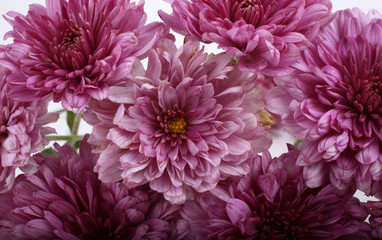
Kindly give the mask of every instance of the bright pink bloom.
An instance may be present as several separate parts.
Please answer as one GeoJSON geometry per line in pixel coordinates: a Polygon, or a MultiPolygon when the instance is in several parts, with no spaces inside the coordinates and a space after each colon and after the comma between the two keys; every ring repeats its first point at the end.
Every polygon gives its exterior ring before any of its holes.
{"type": "Polygon", "coordinates": [[[24,16],[15,12],[7,12],[7,21],[13,26],[13,30],[4,36],[14,38],[14,43],[0,48],[6,55],[6,59],[0,61],[14,73],[7,80],[17,86],[11,92],[12,97],[20,101],[28,101],[32,99],[42,99],[53,94],[53,100],[57,102],[61,101],[64,108],[71,111],[81,112],[92,98],[99,100],[108,97],[108,87],[124,80],[126,76],[130,71],[135,58],[147,52],[161,35],[169,31],[163,24],[155,23],[144,26],[146,19],[142,1],[137,5],[129,0],[46,0],[46,7],[36,4],[31,5],[28,14],[24,16]]]}
{"type": "Polygon", "coordinates": [[[253,164],[249,175],[238,178],[232,178],[220,183],[215,189],[210,192],[201,194],[194,201],[187,201],[181,211],[182,217],[189,222],[191,228],[187,238],[192,239],[314,239],[328,240],[333,239],[368,239],[369,225],[365,221],[367,213],[356,198],[352,197],[353,191],[340,192],[330,185],[316,189],[308,188],[304,183],[302,177],[302,168],[296,166],[296,159],[299,153],[296,149],[291,149],[288,153],[284,154],[278,158],[271,158],[269,152],[264,152],[262,157],[254,157],[253,164]]]}
{"type": "Polygon", "coordinates": [[[15,168],[25,166],[28,162],[32,153],[42,150],[50,141],[44,135],[54,133],[54,129],[43,126],[58,119],[58,115],[54,113],[47,113],[47,101],[33,102],[24,103],[12,100],[8,95],[9,91],[13,88],[5,80],[9,73],[5,68],[0,67],[0,164],[0,192],[7,190],[12,186],[15,176],[15,168]]]}
{"type": "Polygon", "coordinates": [[[129,85],[110,88],[110,100],[116,103],[105,101],[92,103],[83,117],[94,127],[90,142],[102,150],[96,168],[101,180],[108,182],[123,180],[127,186],[141,185],[150,182],[151,188],[164,194],[165,198],[174,203],[180,203],[185,200],[188,186],[200,193],[212,189],[222,177],[245,174],[248,170],[247,157],[253,150],[262,151],[270,146],[271,139],[258,114],[262,109],[262,104],[255,102],[251,92],[255,84],[255,75],[247,72],[242,72],[232,65],[231,56],[224,54],[209,56],[198,48],[198,42],[190,41],[178,50],[170,39],[158,42],[158,47],[150,53],[146,72],[138,61],[134,67],[129,85]]]}
{"type": "Polygon", "coordinates": [[[266,97],[267,108],[272,112],[280,116],[284,127],[298,138],[305,141],[301,144],[301,154],[298,160],[298,164],[305,167],[304,174],[310,187],[316,187],[330,180],[332,184],[341,189],[353,184],[369,195],[378,193],[382,183],[382,50],[382,15],[376,12],[366,15],[358,9],[348,10],[337,12],[335,20],[329,25],[323,29],[313,43],[312,47],[305,51],[301,59],[294,65],[295,71],[287,77],[275,78],[279,87],[271,90],[266,97]]]}
{"type": "Polygon", "coordinates": [[[44,157],[38,154],[33,158],[39,165],[36,173],[32,175],[21,175],[17,177],[12,193],[0,194],[0,200],[7,201],[8,205],[0,204],[0,213],[7,213],[0,217],[0,236],[7,236],[2,239],[60,239],[64,240],[111,239],[181,239],[188,230],[185,220],[177,220],[179,206],[172,205],[159,194],[151,190],[147,186],[129,190],[120,183],[109,183],[105,184],[99,181],[97,174],[92,171],[95,163],[95,158],[91,153],[90,145],[83,142],[80,151],[80,156],[68,145],[61,147],[56,146],[58,153],[58,157],[44,157]]]}
{"type": "Polygon", "coordinates": [[[305,49],[317,34],[320,26],[326,24],[330,19],[331,4],[329,0],[230,0],[171,0],[173,11],[172,16],[160,11],[159,13],[162,19],[175,31],[184,35],[189,34],[198,40],[208,43],[215,42],[222,48],[234,56],[240,58],[239,65],[240,70],[260,71],[264,74],[269,75],[284,73],[289,70],[289,66],[299,58],[301,50],[305,49]]]}

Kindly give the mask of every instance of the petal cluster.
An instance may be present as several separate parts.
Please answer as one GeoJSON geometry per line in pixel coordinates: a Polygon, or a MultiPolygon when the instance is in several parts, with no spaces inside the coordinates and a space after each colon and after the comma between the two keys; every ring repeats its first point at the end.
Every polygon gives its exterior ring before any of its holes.
{"type": "Polygon", "coordinates": [[[53,128],[43,126],[58,119],[58,115],[54,113],[47,113],[47,101],[35,101],[26,103],[15,101],[9,97],[9,92],[13,87],[6,83],[6,79],[10,74],[8,70],[1,66],[0,71],[0,164],[0,192],[7,190],[12,186],[15,176],[15,169],[26,165],[29,161],[32,153],[42,150],[49,142],[45,135],[55,133],[53,128]]]}
{"type": "Polygon", "coordinates": [[[38,169],[34,174],[21,175],[17,177],[12,193],[0,194],[0,199],[7,202],[7,205],[0,205],[0,213],[2,213],[0,224],[0,236],[7,236],[3,239],[61,239],[66,240],[97,239],[180,239],[188,230],[185,220],[177,220],[178,208],[163,199],[161,195],[145,187],[127,190],[121,183],[103,183],[98,180],[97,174],[92,171],[96,160],[91,153],[91,146],[82,141],[79,155],[68,144],[62,147],[56,146],[58,153],[58,157],[45,157],[41,155],[34,156],[34,160],[39,164],[38,169]]]}
{"type": "Polygon", "coordinates": [[[305,166],[304,175],[308,180],[308,186],[316,187],[330,180],[337,188],[343,188],[350,184],[354,184],[368,195],[377,194],[382,178],[381,170],[382,164],[382,117],[382,45],[380,40],[382,36],[382,15],[376,12],[371,12],[368,16],[358,9],[348,9],[337,13],[333,22],[322,30],[313,43],[312,47],[305,51],[301,59],[294,65],[295,71],[288,76],[277,78],[278,87],[270,91],[266,99],[267,108],[272,112],[280,116],[285,129],[304,141],[301,146],[301,155],[298,160],[298,165],[305,166]]]}
{"type": "Polygon", "coordinates": [[[371,239],[381,239],[382,237],[382,203],[379,199],[379,201],[368,201],[365,205],[365,206],[367,210],[370,215],[369,220],[372,229],[371,232],[371,239]]]}
{"type": "Polygon", "coordinates": [[[162,24],[156,22],[145,26],[146,16],[143,7],[143,1],[137,4],[128,0],[105,1],[101,0],[46,0],[46,7],[36,4],[31,5],[27,16],[14,12],[9,12],[6,17],[7,21],[13,26],[13,30],[4,36],[13,38],[14,43],[0,48],[6,57],[0,61],[14,73],[7,80],[17,86],[11,91],[12,97],[23,102],[35,99],[42,99],[52,95],[55,102],[61,101],[64,108],[70,111],[81,112],[92,98],[100,100],[108,96],[108,87],[124,80],[130,70],[135,58],[141,56],[147,52],[161,35],[168,33],[168,29],[162,24]]]}
{"type": "Polygon", "coordinates": [[[201,192],[212,189],[222,177],[245,174],[248,170],[247,157],[254,150],[261,151],[269,147],[271,140],[266,128],[261,122],[262,104],[255,101],[252,93],[255,83],[255,75],[247,72],[240,72],[231,60],[231,56],[226,54],[208,55],[198,48],[198,42],[189,41],[182,47],[177,49],[171,40],[158,41],[158,47],[150,53],[146,72],[138,61],[134,67],[129,83],[125,86],[116,86],[110,89],[110,101],[92,102],[83,118],[95,127],[89,141],[101,151],[96,168],[101,179],[108,182],[122,180],[128,186],[140,185],[150,182],[151,188],[164,194],[165,198],[174,203],[182,203],[187,197],[188,188],[201,192]]]}
{"type": "Polygon", "coordinates": [[[240,58],[239,65],[241,70],[259,71],[267,75],[274,75],[289,71],[288,67],[298,59],[300,52],[308,46],[310,41],[317,35],[320,26],[326,24],[330,20],[331,2],[326,0],[225,0],[171,0],[173,12],[170,16],[162,11],[158,12],[162,19],[175,31],[185,35],[190,34],[195,38],[206,43],[215,42],[226,51],[236,57],[240,58]]]}
{"type": "Polygon", "coordinates": [[[191,229],[187,236],[191,239],[326,239],[369,239],[368,233],[369,227],[364,221],[367,215],[357,198],[352,197],[352,191],[346,192],[339,192],[331,185],[315,189],[309,188],[304,184],[301,174],[302,169],[295,164],[299,152],[290,146],[289,152],[277,158],[271,158],[269,152],[264,152],[262,157],[253,157],[253,164],[249,175],[239,178],[232,178],[220,183],[217,188],[208,193],[200,194],[196,200],[186,202],[181,211],[181,216],[189,222],[191,229]]]}

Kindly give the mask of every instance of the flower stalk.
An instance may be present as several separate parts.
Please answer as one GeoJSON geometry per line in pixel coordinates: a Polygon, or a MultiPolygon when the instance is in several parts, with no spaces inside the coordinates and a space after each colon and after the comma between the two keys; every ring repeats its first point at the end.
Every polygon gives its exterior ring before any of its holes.
{"type": "Polygon", "coordinates": [[[47,136],[48,139],[52,141],[70,141],[75,142],[83,139],[84,136],[82,135],[75,135],[77,136],[69,135],[71,136],[67,135],[51,135],[47,136]]]}
{"type": "Polygon", "coordinates": [[[72,124],[68,123],[68,125],[71,125],[71,127],[69,126],[70,130],[71,129],[70,133],[71,131],[70,135],[51,135],[47,136],[48,139],[52,141],[66,141],[66,143],[74,147],[79,140],[80,142],[83,138],[83,136],[82,135],[78,135],[78,132],[80,124],[82,117],[82,113],[78,114],[75,114],[74,119],[72,124]]]}

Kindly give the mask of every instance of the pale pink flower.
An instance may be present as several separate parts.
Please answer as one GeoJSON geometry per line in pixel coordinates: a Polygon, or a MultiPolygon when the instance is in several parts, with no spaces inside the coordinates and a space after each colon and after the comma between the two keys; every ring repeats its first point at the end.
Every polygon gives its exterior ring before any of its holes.
{"type": "Polygon", "coordinates": [[[82,141],[79,156],[74,149],[67,145],[60,147],[56,145],[58,152],[58,157],[44,157],[40,154],[33,157],[38,165],[38,171],[33,174],[21,175],[17,177],[12,192],[0,195],[0,200],[6,201],[8,205],[0,204],[0,235],[4,239],[60,239],[64,240],[123,239],[181,239],[188,230],[187,222],[178,218],[178,212],[179,206],[171,205],[168,201],[164,200],[162,195],[151,190],[146,186],[128,190],[122,183],[103,183],[98,180],[97,174],[92,171],[95,163],[95,158],[91,153],[90,145],[82,141]]]}
{"type": "Polygon", "coordinates": [[[370,226],[365,221],[367,213],[358,200],[352,196],[353,190],[340,192],[330,185],[315,189],[307,187],[303,181],[301,167],[296,166],[296,159],[300,153],[289,145],[289,152],[277,158],[271,158],[269,152],[264,152],[262,157],[257,156],[253,157],[253,164],[248,175],[238,178],[226,179],[210,192],[199,194],[195,200],[186,201],[181,211],[181,216],[190,223],[190,231],[185,239],[267,239],[271,240],[282,239],[296,239],[300,240],[311,239],[317,240],[344,239],[369,239],[370,226]]]}
{"type": "Polygon", "coordinates": [[[382,15],[374,11],[366,15],[360,9],[348,9],[337,13],[334,21],[329,25],[321,30],[318,36],[313,42],[313,46],[306,50],[299,61],[294,65],[295,71],[288,76],[275,78],[278,87],[270,91],[266,97],[267,108],[272,112],[280,116],[282,123],[287,130],[303,141],[300,146],[301,154],[298,160],[298,164],[304,167],[304,175],[307,179],[309,186],[316,187],[330,180],[332,184],[341,189],[346,187],[350,184],[356,184],[357,188],[369,195],[377,194],[381,195],[382,167],[382,32],[382,15]]]}
{"type": "Polygon", "coordinates": [[[50,141],[44,136],[55,132],[53,128],[43,126],[58,119],[57,113],[47,113],[47,101],[22,102],[18,102],[11,99],[8,94],[13,87],[6,83],[6,79],[10,74],[4,67],[0,67],[0,164],[0,192],[6,191],[12,186],[15,176],[15,168],[25,166],[28,162],[32,153],[42,150],[50,141]]]}
{"type": "Polygon", "coordinates": [[[13,26],[13,30],[4,36],[13,38],[14,43],[0,48],[7,56],[0,61],[14,73],[8,77],[8,81],[16,85],[11,92],[11,96],[20,101],[26,101],[45,98],[52,95],[55,102],[61,101],[64,108],[70,111],[81,112],[92,98],[99,100],[108,97],[108,87],[124,80],[130,71],[135,58],[144,55],[162,35],[168,33],[168,28],[159,22],[145,25],[146,17],[143,7],[143,0],[137,4],[128,0],[46,0],[46,7],[36,4],[31,4],[27,16],[14,12],[8,12],[5,19],[13,26]]]}
{"type": "Polygon", "coordinates": [[[150,182],[151,188],[164,194],[165,198],[174,203],[181,203],[187,198],[188,188],[201,192],[213,189],[220,179],[228,176],[245,174],[248,170],[247,157],[254,150],[259,152],[270,146],[271,139],[258,114],[262,109],[262,102],[256,102],[251,94],[255,84],[255,74],[239,71],[236,66],[232,66],[231,58],[228,54],[208,55],[200,50],[197,42],[189,41],[182,47],[177,49],[171,40],[163,40],[158,43],[158,47],[150,53],[146,72],[138,61],[134,67],[130,81],[126,86],[114,87],[110,89],[110,101],[93,102],[83,117],[94,127],[90,140],[101,152],[96,168],[102,181],[110,182],[122,180],[127,186],[132,187],[150,182]]]}
{"type": "Polygon", "coordinates": [[[175,31],[184,35],[189,34],[198,40],[208,43],[215,42],[226,51],[239,59],[239,66],[240,70],[260,71],[267,75],[274,75],[288,72],[288,67],[298,59],[300,52],[308,46],[310,41],[317,35],[320,26],[325,25],[330,19],[331,4],[329,0],[212,0],[169,0],[174,11],[170,16],[162,11],[158,12],[162,19],[175,31]]]}

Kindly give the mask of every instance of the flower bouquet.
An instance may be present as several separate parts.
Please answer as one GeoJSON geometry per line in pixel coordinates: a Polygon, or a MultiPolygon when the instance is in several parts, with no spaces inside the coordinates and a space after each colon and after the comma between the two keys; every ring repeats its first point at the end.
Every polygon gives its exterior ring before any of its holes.
{"type": "Polygon", "coordinates": [[[365,12],[357,8],[336,11],[329,0],[167,0],[166,10],[159,10],[157,21],[147,21],[150,14],[145,13],[154,0],[47,0],[41,4],[30,4],[25,14],[10,10],[4,17],[11,29],[3,36],[9,41],[0,46],[0,239],[231,239],[382,239],[382,157],[382,14],[375,10],[365,12]],[[368,201],[355,195],[356,191],[375,197],[368,201]],[[281,143],[282,155],[274,155],[281,143]],[[210,50],[211,43],[218,48],[210,50]]]}

